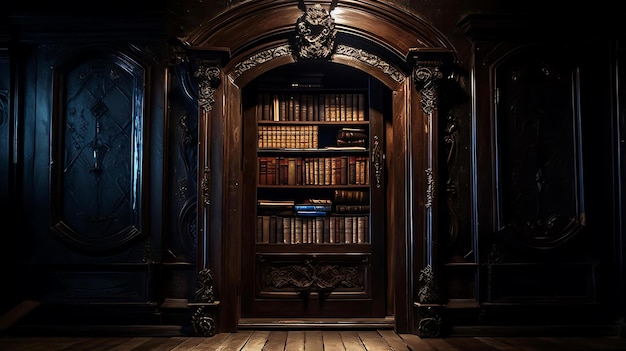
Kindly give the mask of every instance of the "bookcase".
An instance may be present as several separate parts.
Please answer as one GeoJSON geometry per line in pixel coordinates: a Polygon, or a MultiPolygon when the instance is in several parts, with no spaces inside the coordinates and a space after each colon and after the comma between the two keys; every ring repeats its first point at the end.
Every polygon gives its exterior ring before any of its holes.
{"type": "Polygon", "coordinates": [[[339,75],[321,70],[306,75],[274,73],[280,79],[267,79],[247,90],[244,97],[246,101],[244,143],[247,181],[245,235],[242,311],[244,317],[384,317],[385,262],[384,252],[384,188],[381,169],[383,126],[382,111],[375,109],[378,99],[372,92],[372,79],[361,73],[339,75]]]}

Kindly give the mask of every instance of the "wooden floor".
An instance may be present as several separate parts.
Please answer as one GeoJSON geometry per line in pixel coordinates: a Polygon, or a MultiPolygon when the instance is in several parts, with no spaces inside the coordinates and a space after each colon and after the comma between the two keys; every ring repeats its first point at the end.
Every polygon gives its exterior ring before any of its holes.
{"type": "Polygon", "coordinates": [[[605,336],[593,337],[473,337],[421,338],[411,334],[396,334],[391,329],[358,331],[348,330],[282,330],[264,331],[242,330],[235,333],[221,333],[211,337],[182,337],[178,336],[148,337],[40,337],[0,336],[0,351],[68,351],[72,350],[89,351],[175,351],[193,350],[198,351],[218,350],[231,351],[243,350],[286,351],[336,351],[351,351],[355,350],[368,351],[402,350],[423,351],[497,351],[600,351],[617,350],[626,351],[626,339],[605,336]]]}

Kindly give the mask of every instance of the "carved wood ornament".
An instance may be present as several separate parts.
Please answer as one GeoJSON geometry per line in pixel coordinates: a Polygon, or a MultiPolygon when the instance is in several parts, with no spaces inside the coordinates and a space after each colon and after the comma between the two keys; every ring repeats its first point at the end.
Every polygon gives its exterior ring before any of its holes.
{"type": "MultiPolygon", "coordinates": [[[[303,15],[299,17],[296,23],[296,34],[295,38],[296,50],[296,54],[299,59],[327,59],[334,53],[335,47],[335,40],[336,34],[335,23],[329,12],[319,4],[315,5],[306,9],[303,15]]],[[[303,1],[300,1],[301,8],[304,8],[303,1]]],[[[335,0],[331,6],[331,11],[334,6],[335,0]]]]}

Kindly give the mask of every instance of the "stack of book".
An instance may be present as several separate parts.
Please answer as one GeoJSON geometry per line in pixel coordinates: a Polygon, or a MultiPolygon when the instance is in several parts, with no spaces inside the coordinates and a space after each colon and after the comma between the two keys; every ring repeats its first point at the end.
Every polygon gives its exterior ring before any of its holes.
{"type": "Polygon", "coordinates": [[[341,190],[335,190],[334,196],[335,208],[335,212],[340,213],[368,213],[370,209],[369,202],[369,191],[351,190],[339,189],[341,190]]]}
{"type": "Polygon", "coordinates": [[[367,134],[365,128],[360,128],[342,127],[339,131],[336,137],[336,146],[327,146],[326,149],[335,150],[347,150],[362,151],[366,150],[366,146],[367,134]]]}
{"type": "Polygon", "coordinates": [[[262,199],[258,199],[257,204],[258,210],[260,214],[267,213],[275,214],[280,215],[288,215],[293,213],[295,204],[295,201],[291,200],[280,200],[262,199]]]}
{"type": "Polygon", "coordinates": [[[294,210],[296,215],[303,216],[326,216],[328,212],[332,211],[332,201],[329,199],[309,199],[303,201],[299,203],[294,204],[294,210]]]}
{"type": "Polygon", "coordinates": [[[339,131],[336,137],[337,146],[342,147],[350,147],[354,146],[359,147],[365,147],[366,143],[367,135],[365,128],[360,128],[342,127],[339,131]]]}
{"type": "Polygon", "coordinates": [[[330,224],[332,233],[334,233],[334,242],[341,243],[365,243],[369,241],[369,215],[370,208],[369,201],[369,191],[339,189],[335,190],[333,202],[337,216],[334,217],[335,221],[330,224]]]}

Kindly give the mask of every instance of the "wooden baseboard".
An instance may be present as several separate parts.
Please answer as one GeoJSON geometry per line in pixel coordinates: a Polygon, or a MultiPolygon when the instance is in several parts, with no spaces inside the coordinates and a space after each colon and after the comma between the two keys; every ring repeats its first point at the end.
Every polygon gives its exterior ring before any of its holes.
{"type": "Polygon", "coordinates": [[[291,318],[241,318],[238,325],[239,329],[330,329],[356,328],[363,329],[393,329],[395,325],[395,321],[393,317],[387,317],[383,318],[305,318],[301,319],[291,318]]]}

